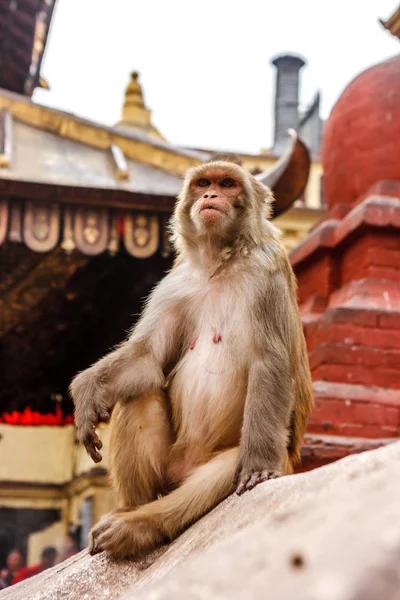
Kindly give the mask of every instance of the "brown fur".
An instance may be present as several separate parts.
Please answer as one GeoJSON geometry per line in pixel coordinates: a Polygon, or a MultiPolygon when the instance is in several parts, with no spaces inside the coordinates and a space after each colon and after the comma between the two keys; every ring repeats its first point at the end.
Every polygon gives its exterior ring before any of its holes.
{"type": "Polygon", "coordinates": [[[173,269],[152,292],[142,317],[125,343],[74,379],[70,389],[75,402],[78,434],[95,461],[102,460],[99,451],[102,445],[93,428],[115,406],[111,420],[110,469],[113,484],[120,497],[120,510],[107,516],[93,529],[89,545],[91,552],[105,550],[116,559],[143,554],[164,541],[173,539],[192,523],[235,490],[240,494],[267,479],[293,472],[293,465],[300,460],[300,446],[313,403],[310,375],[304,338],[296,300],[296,283],[288,258],[275,228],[267,219],[273,199],[270,191],[236,164],[218,161],[191,169],[185,179],[172,221],[172,236],[179,256],[173,269]],[[235,181],[234,186],[223,187],[227,176],[235,181]]]}

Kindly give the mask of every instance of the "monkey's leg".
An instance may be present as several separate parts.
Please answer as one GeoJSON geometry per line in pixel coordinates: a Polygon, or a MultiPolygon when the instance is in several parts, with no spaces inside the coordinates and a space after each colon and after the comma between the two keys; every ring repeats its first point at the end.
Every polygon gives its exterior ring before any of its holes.
{"type": "Polygon", "coordinates": [[[95,548],[95,533],[107,528],[116,514],[120,514],[156,499],[158,494],[166,491],[167,485],[167,461],[173,439],[171,428],[168,400],[161,391],[158,393],[150,394],[126,403],[118,403],[113,411],[110,427],[110,474],[113,486],[118,495],[118,509],[103,516],[90,533],[88,543],[89,552],[93,552],[95,548]]]}
{"type": "Polygon", "coordinates": [[[146,395],[127,403],[118,403],[113,411],[110,427],[110,474],[113,486],[119,497],[119,506],[133,508],[156,499],[158,494],[166,491],[166,476],[167,460],[173,440],[169,410],[168,400],[164,393],[160,392],[146,395]]]}
{"type": "Polygon", "coordinates": [[[240,449],[236,447],[222,452],[203,465],[195,468],[182,485],[167,495],[136,510],[113,515],[106,526],[93,531],[94,542],[93,553],[105,550],[114,558],[121,559],[126,557],[143,555],[165,541],[174,539],[185,529],[234,491],[235,487],[235,477],[240,449]]]}

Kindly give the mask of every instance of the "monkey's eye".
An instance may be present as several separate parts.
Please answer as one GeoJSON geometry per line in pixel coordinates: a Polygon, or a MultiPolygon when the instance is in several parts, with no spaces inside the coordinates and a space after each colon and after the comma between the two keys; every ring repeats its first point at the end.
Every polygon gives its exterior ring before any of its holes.
{"type": "Polygon", "coordinates": [[[220,183],[221,187],[223,187],[230,188],[235,187],[236,183],[232,178],[224,178],[220,183]]]}
{"type": "Polygon", "coordinates": [[[197,181],[196,183],[198,187],[208,187],[210,184],[210,180],[209,180],[206,178],[202,178],[198,180],[197,181]]]}

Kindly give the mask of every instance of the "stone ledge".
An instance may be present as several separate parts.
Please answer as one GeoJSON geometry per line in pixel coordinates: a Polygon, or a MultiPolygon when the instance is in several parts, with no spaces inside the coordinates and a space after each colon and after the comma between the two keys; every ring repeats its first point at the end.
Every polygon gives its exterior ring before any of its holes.
{"type": "Polygon", "coordinates": [[[330,465],[308,472],[265,483],[242,497],[231,496],[173,543],[152,554],[144,560],[115,564],[102,554],[92,558],[84,552],[42,574],[0,593],[1,600],[41,600],[162,599],[232,599],[265,598],[307,600],[394,600],[400,598],[400,441],[379,449],[348,457],[330,465]]]}
{"type": "Polygon", "coordinates": [[[312,433],[313,425],[310,423],[309,431],[305,434],[303,446],[301,450],[301,464],[296,467],[296,473],[311,470],[334,462],[350,455],[372,450],[391,444],[397,440],[397,438],[391,437],[379,438],[351,437],[348,435],[328,434],[326,429],[323,433],[312,433]]]}

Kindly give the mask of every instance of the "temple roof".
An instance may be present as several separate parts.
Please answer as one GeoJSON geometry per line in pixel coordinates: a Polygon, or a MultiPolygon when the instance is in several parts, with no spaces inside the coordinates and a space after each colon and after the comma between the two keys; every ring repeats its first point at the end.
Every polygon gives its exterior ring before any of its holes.
{"type": "Polygon", "coordinates": [[[79,126],[86,127],[97,135],[90,137],[90,144],[102,148],[111,135],[135,142],[142,142],[149,145],[155,149],[164,150],[172,154],[185,157],[190,159],[187,164],[196,164],[203,159],[203,155],[193,150],[179,148],[159,139],[151,139],[142,133],[118,128],[100,123],[81,117],[69,112],[39,104],[22,95],[0,88],[0,108],[9,108],[15,117],[27,123],[33,124],[45,129],[54,131],[66,137],[72,137],[76,139],[82,137],[83,131],[79,130],[79,126]]]}
{"type": "Polygon", "coordinates": [[[391,34],[400,39],[400,5],[395,12],[385,21],[381,20],[380,21],[384,28],[388,30],[391,34]]]}
{"type": "Polygon", "coordinates": [[[9,180],[58,185],[113,190],[122,190],[135,193],[177,196],[181,183],[180,177],[159,168],[126,157],[120,152],[120,166],[118,167],[112,151],[93,147],[32,126],[15,119],[13,126],[13,154],[10,167],[1,169],[1,178],[9,180]]]}
{"type": "Polygon", "coordinates": [[[155,197],[172,198],[167,207],[171,209],[180,187],[180,178],[186,170],[204,160],[203,154],[174,147],[163,141],[135,131],[102,125],[75,115],[37,104],[24,96],[0,89],[0,185],[4,193],[12,196],[37,194],[37,199],[46,199],[43,187],[58,186],[57,201],[86,202],[86,198],[78,189],[97,190],[98,203],[123,207],[131,205],[133,195],[150,195],[155,198],[147,207],[153,210],[158,207],[155,197]],[[72,196],[65,201],[65,187],[77,190],[72,196]],[[34,188],[28,190],[28,184],[35,184],[34,188]],[[16,183],[11,188],[10,182],[16,183]]]}
{"type": "Polygon", "coordinates": [[[0,4],[0,38],[1,42],[0,55],[0,86],[12,91],[30,96],[35,88],[39,85],[41,64],[53,11],[56,0],[3,0],[0,4]]]}

